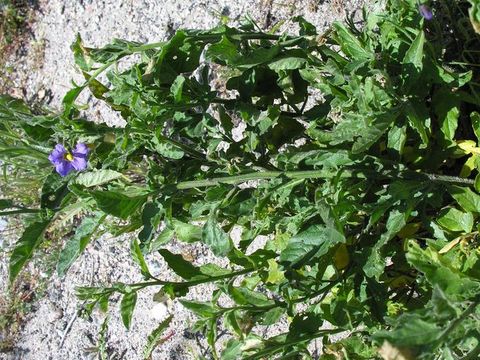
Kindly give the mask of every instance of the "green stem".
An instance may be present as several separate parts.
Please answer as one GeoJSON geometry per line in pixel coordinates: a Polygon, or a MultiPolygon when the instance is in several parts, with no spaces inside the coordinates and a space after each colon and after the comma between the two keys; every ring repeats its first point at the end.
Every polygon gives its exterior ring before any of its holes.
{"type": "MultiPolygon", "coordinates": [[[[266,180],[275,178],[282,176],[292,179],[311,179],[320,178],[327,179],[339,176],[343,178],[347,178],[352,177],[366,179],[365,170],[358,172],[350,170],[343,170],[340,175],[338,171],[322,170],[290,171],[273,171],[255,172],[244,174],[213,178],[200,180],[186,181],[180,182],[176,184],[177,189],[181,190],[194,188],[215,186],[221,184],[236,184],[254,180],[266,180]]],[[[414,179],[426,181],[438,182],[465,185],[474,185],[474,180],[444,175],[420,173],[412,171],[406,171],[386,176],[381,174],[375,173],[371,174],[377,177],[414,179]]]]}
{"type": "MultiPolygon", "coordinates": [[[[218,98],[219,97],[209,100],[210,103],[220,104],[234,107],[235,106],[240,103],[241,103],[241,100],[237,99],[228,99],[218,98]]],[[[303,116],[301,112],[300,111],[294,112],[285,111],[281,111],[280,113],[285,116],[298,118],[302,118],[303,116]]],[[[253,106],[254,107],[260,111],[266,111],[267,107],[263,106],[259,106],[255,104],[251,103],[248,103],[249,106],[253,106]]]]}
{"type": "Polygon", "coordinates": [[[417,173],[426,176],[430,181],[439,182],[450,183],[462,185],[474,185],[475,181],[471,179],[456,177],[455,176],[443,175],[424,173],[417,173]]]}
{"type": "MultiPolygon", "coordinates": [[[[240,32],[235,34],[228,34],[228,37],[235,40],[279,40],[281,36],[277,35],[258,32],[240,32]]],[[[200,34],[191,36],[191,38],[210,42],[215,41],[219,41],[224,34],[200,34]]],[[[289,37],[286,39],[293,39],[293,37],[289,37]]]]}
{"type": "Polygon", "coordinates": [[[146,50],[155,49],[163,46],[167,43],[163,42],[158,42],[154,43],[146,44],[135,47],[130,48],[130,52],[132,53],[139,52],[148,51],[146,50]]]}
{"type": "Polygon", "coordinates": [[[252,268],[248,268],[242,270],[223,275],[209,277],[202,279],[190,281],[178,282],[174,282],[162,280],[158,279],[158,280],[151,281],[132,284],[128,285],[129,286],[135,288],[141,289],[149,286],[166,285],[184,286],[185,287],[195,286],[201,284],[230,278],[249,273],[257,270],[252,268]]]}
{"type": "Polygon", "coordinates": [[[176,186],[179,190],[201,187],[215,186],[223,183],[228,184],[236,184],[253,180],[273,179],[282,175],[292,179],[307,178],[330,178],[336,175],[330,171],[320,170],[312,170],[310,171],[293,171],[289,172],[277,171],[272,171],[256,172],[238,175],[200,180],[179,182],[176,186]]]}
{"type": "Polygon", "coordinates": [[[41,209],[20,209],[16,210],[13,210],[0,212],[0,216],[13,215],[17,214],[32,213],[38,213],[42,211],[41,209]]]}
{"type": "MultiPolygon", "coordinates": [[[[259,32],[239,32],[235,34],[227,34],[231,39],[238,40],[278,40],[282,37],[279,35],[270,34],[259,32]]],[[[147,51],[147,50],[160,48],[166,44],[166,42],[156,42],[129,48],[126,54],[127,55],[139,52],[147,51]]],[[[225,34],[219,33],[221,34],[199,34],[187,35],[188,38],[195,40],[200,40],[210,42],[216,42],[221,40],[221,37],[225,34]]],[[[290,36],[285,38],[287,40],[295,40],[303,37],[294,37],[290,36]]]]}

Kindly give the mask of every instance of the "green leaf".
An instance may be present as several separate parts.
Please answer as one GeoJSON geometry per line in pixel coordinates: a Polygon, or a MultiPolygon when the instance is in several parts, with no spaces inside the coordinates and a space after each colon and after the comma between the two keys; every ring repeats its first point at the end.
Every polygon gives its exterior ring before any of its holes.
{"type": "Polygon", "coordinates": [[[397,115],[397,112],[393,113],[390,113],[378,115],[375,118],[368,126],[360,130],[356,135],[359,136],[354,143],[352,147],[352,153],[357,154],[364,152],[367,150],[380,139],[390,126],[395,120],[397,115]]]}
{"type": "Polygon", "coordinates": [[[425,106],[418,104],[408,104],[405,109],[408,120],[411,127],[416,130],[420,137],[424,145],[427,145],[429,141],[429,123],[430,119],[425,106]]]}
{"type": "Polygon", "coordinates": [[[456,131],[458,126],[458,120],[460,112],[458,108],[459,107],[452,107],[446,114],[441,124],[441,131],[443,132],[447,139],[452,140],[453,140],[456,131]]]}
{"type": "Polygon", "coordinates": [[[166,228],[150,243],[149,252],[153,252],[158,250],[165,244],[172,240],[175,235],[175,231],[170,228],[166,228]]]}
{"type": "Polygon", "coordinates": [[[235,360],[244,358],[243,353],[243,348],[245,348],[245,346],[244,342],[234,338],[230,338],[227,342],[221,354],[221,359],[224,360],[235,360]]]}
{"type": "Polygon", "coordinates": [[[177,239],[183,242],[191,243],[202,240],[202,229],[200,226],[188,224],[175,219],[172,222],[174,230],[177,239]]]}
{"type": "Polygon", "coordinates": [[[9,276],[11,284],[15,280],[18,274],[25,264],[32,256],[35,249],[39,246],[43,239],[43,234],[50,223],[51,219],[46,220],[40,220],[33,223],[26,228],[21,237],[16,243],[13,251],[10,257],[9,268],[9,276]]]}
{"type": "Polygon", "coordinates": [[[469,15],[470,21],[474,30],[477,34],[480,34],[480,1],[476,0],[469,0],[472,6],[470,7],[469,11],[469,15]]]}
{"type": "Polygon", "coordinates": [[[54,209],[60,206],[63,199],[68,192],[67,183],[68,183],[67,178],[60,177],[57,173],[50,173],[46,178],[43,184],[41,192],[41,197],[40,202],[41,208],[54,209]]]}
{"type": "Polygon", "coordinates": [[[425,42],[425,36],[424,31],[420,30],[415,39],[407,51],[403,60],[403,65],[411,65],[419,72],[423,67],[423,60],[424,54],[423,50],[425,42]]]}
{"type": "Polygon", "coordinates": [[[297,69],[304,68],[308,61],[304,58],[298,57],[282,57],[284,58],[280,58],[276,59],[268,64],[268,67],[273,70],[279,72],[277,71],[286,70],[292,70],[297,69]]]}
{"type": "Polygon", "coordinates": [[[173,97],[175,103],[177,103],[181,102],[182,98],[183,87],[186,80],[184,76],[180,75],[179,74],[174,81],[171,86],[170,91],[173,97]]]}
{"type": "Polygon", "coordinates": [[[469,189],[471,188],[456,186],[448,186],[448,190],[450,194],[465,211],[477,213],[480,212],[480,196],[469,189]]]}
{"type": "Polygon", "coordinates": [[[296,235],[290,239],[285,250],[283,250],[280,256],[280,262],[284,263],[293,268],[299,268],[309,261],[327,254],[330,248],[337,244],[346,242],[344,235],[332,228],[321,225],[313,225],[306,230],[296,235]]]}
{"type": "Polygon", "coordinates": [[[209,317],[215,314],[217,310],[217,309],[214,305],[210,303],[206,303],[195,301],[184,300],[180,300],[180,302],[183,306],[197,315],[201,317],[209,317]]]}
{"type": "Polygon", "coordinates": [[[410,241],[406,257],[409,263],[424,274],[429,283],[433,286],[437,286],[448,295],[458,299],[467,298],[476,294],[480,291],[480,283],[472,280],[457,270],[451,267],[451,261],[445,258],[436,251],[429,247],[424,250],[417,244],[413,241],[410,241]]]}
{"type": "MultiPolygon", "coordinates": [[[[162,205],[156,202],[149,202],[145,204],[142,213],[142,219],[143,227],[138,236],[142,250],[152,252],[152,247],[151,240],[160,224],[162,217],[164,213],[162,205]]],[[[157,240],[157,244],[156,246],[160,245],[157,240]]],[[[172,238],[170,237],[167,241],[168,241],[172,238]]]]}
{"type": "Polygon", "coordinates": [[[478,144],[479,142],[480,144],[480,113],[476,112],[472,112],[470,115],[470,116],[472,123],[472,127],[476,136],[478,144]]]}
{"type": "Polygon", "coordinates": [[[360,41],[340,22],[334,22],[333,24],[334,30],[335,28],[336,39],[341,48],[343,52],[351,58],[357,60],[364,60],[364,61],[372,59],[372,54],[364,48],[360,41]]]}
{"type": "Polygon", "coordinates": [[[460,113],[461,101],[462,103],[461,95],[455,90],[448,87],[442,87],[433,93],[431,108],[434,112],[440,124],[440,131],[444,134],[444,138],[451,141],[454,137],[458,126],[458,120],[460,113]]]}
{"type": "Polygon", "coordinates": [[[480,193],[480,173],[475,177],[475,181],[474,185],[476,192],[480,193]]]}
{"type": "Polygon", "coordinates": [[[213,252],[216,256],[224,256],[230,251],[232,247],[232,243],[229,236],[219,225],[214,217],[210,216],[203,228],[202,235],[202,241],[210,247],[213,252]]]}
{"type": "Polygon", "coordinates": [[[71,44],[71,49],[74,55],[75,63],[81,70],[85,71],[89,71],[91,68],[91,60],[88,55],[86,49],[84,48],[80,34],[77,33],[76,39],[72,45],[71,44]]]}
{"type": "Polygon", "coordinates": [[[164,332],[170,324],[174,316],[171,315],[161,322],[158,327],[153,330],[150,334],[147,339],[147,343],[144,349],[143,354],[143,358],[146,360],[150,360],[153,352],[155,348],[164,342],[165,340],[162,341],[161,337],[164,332]]]}
{"type": "Polygon", "coordinates": [[[7,208],[12,208],[14,205],[13,201],[8,199],[0,199],[0,210],[9,209],[7,208]]]}
{"type": "Polygon", "coordinates": [[[155,150],[161,155],[169,159],[172,159],[177,160],[183,158],[185,154],[184,151],[177,146],[168,142],[164,141],[158,140],[155,145],[155,150]]]}
{"type": "Polygon", "coordinates": [[[268,48],[258,48],[246,55],[237,58],[232,62],[232,66],[236,67],[243,70],[249,69],[254,67],[258,65],[266,63],[275,58],[280,51],[280,46],[275,45],[268,48]]]}
{"type": "Polygon", "coordinates": [[[174,272],[185,280],[189,280],[196,276],[201,275],[200,269],[184,259],[180,254],[174,254],[166,249],[160,249],[159,252],[168,264],[170,269],[174,271],[174,272]]]}
{"type": "Polygon", "coordinates": [[[408,213],[404,213],[395,209],[390,212],[386,225],[386,230],[380,237],[376,243],[369,249],[370,253],[366,263],[363,268],[364,272],[369,277],[379,277],[383,273],[385,266],[385,261],[380,252],[383,247],[406,225],[406,218],[408,217],[408,213]]]}
{"type": "Polygon", "coordinates": [[[148,279],[152,277],[140,247],[137,239],[133,238],[131,242],[131,246],[130,247],[133,260],[140,266],[142,275],[146,278],[148,279]]]}
{"type": "Polygon", "coordinates": [[[135,291],[131,291],[124,294],[120,304],[120,309],[122,321],[125,327],[128,329],[130,328],[133,313],[137,300],[137,292],[135,291]]]}
{"type": "Polygon", "coordinates": [[[129,196],[123,193],[118,192],[114,191],[92,191],[90,193],[96,202],[99,208],[104,212],[123,219],[127,219],[131,215],[146,201],[146,196],[129,196]]]}
{"type": "Polygon", "coordinates": [[[220,41],[209,46],[205,54],[206,60],[213,60],[218,59],[218,60],[226,62],[227,64],[232,63],[236,60],[239,55],[237,48],[226,36],[222,36],[220,41]]]}
{"type": "Polygon", "coordinates": [[[60,253],[59,259],[57,265],[57,272],[60,277],[64,276],[70,267],[74,262],[83,252],[100,225],[101,225],[105,218],[104,214],[99,214],[94,217],[86,217],[81,224],[76,230],[75,235],[67,240],[64,247],[60,253]]]}
{"type": "Polygon", "coordinates": [[[75,101],[83,90],[84,90],[85,86],[75,86],[75,87],[68,91],[64,97],[62,101],[62,102],[64,109],[64,115],[69,116],[73,108],[75,108],[75,101]]]}
{"type": "Polygon", "coordinates": [[[275,307],[263,313],[263,318],[261,322],[262,325],[272,325],[278,322],[282,316],[286,313],[286,309],[279,307],[275,307]]]}
{"type": "Polygon", "coordinates": [[[425,346],[436,341],[441,334],[442,329],[430,321],[422,319],[415,314],[407,314],[402,315],[397,321],[394,330],[390,331],[381,330],[374,334],[374,338],[380,340],[386,340],[395,345],[408,346],[425,346]]]}
{"type": "Polygon", "coordinates": [[[217,265],[212,263],[208,263],[201,266],[200,266],[199,270],[202,274],[207,276],[210,277],[224,276],[232,273],[231,272],[231,271],[227,269],[221,267],[217,265]]]}
{"type": "Polygon", "coordinates": [[[106,169],[96,170],[91,172],[87,172],[81,173],[75,178],[74,183],[81,185],[85,187],[92,187],[108,183],[113,180],[121,178],[123,175],[117,171],[106,169]]]}
{"type": "Polygon", "coordinates": [[[244,287],[237,287],[229,286],[229,293],[232,298],[237,304],[242,305],[246,305],[248,304],[260,307],[269,306],[273,305],[274,301],[269,299],[267,296],[261,293],[250,290],[244,287]]]}
{"type": "Polygon", "coordinates": [[[305,18],[301,16],[296,16],[291,20],[297,23],[300,27],[300,35],[317,35],[317,30],[315,26],[309,22],[305,20],[305,18]]]}
{"type": "Polygon", "coordinates": [[[127,55],[132,53],[131,48],[141,45],[140,43],[115,38],[110,43],[106,45],[101,48],[89,49],[89,54],[94,61],[105,64],[111,62],[118,60],[123,57],[127,55]]]}
{"type": "Polygon", "coordinates": [[[406,131],[406,127],[405,125],[400,127],[398,126],[394,126],[389,130],[388,134],[388,138],[387,147],[394,150],[400,155],[404,154],[403,153],[404,146],[407,138],[406,131]]]}
{"type": "Polygon", "coordinates": [[[448,230],[453,231],[463,231],[467,233],[471,232],[473,227],[474,219],[473,215],[470,212],[466,213],[458,210],[454,208],[450,208],[442,212],[437,220],[440,225],[448,230]]]}

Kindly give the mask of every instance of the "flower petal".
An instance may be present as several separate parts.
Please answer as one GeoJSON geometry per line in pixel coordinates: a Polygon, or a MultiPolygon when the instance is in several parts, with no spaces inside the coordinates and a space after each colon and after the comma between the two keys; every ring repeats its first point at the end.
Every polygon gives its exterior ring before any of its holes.
{"type": "Polygon", "coordinates": [[[57,165],[58,164],[64,160],[64,156],[67,152],[67,151],[63,145],[59,144],[57,144],[54,149],[50,154],[48,158],[53,165],[57,165]]]}
{"type": "Polygon", "coordinates": [[[87,165],[87,161],[85,157],[84,156],[86,155],[76,156],[74,152],[74,157],[72,161],[70,163],[73,167],[75,169],[78,171],[80,171],[86,169],[87,165]]]}
{"type": "Polygon", "coordinates": [[[79,156],[83,155],[83,157],[87,157],[86,156],[89,152],[90,151],[87,145],[83,143],[77,143],[77,144],[75,148],[72,153],[73,153],[74,156],[79,156]]]}
{"type": "Polygon", "coordinates": [[[427,5],[423,4],[421,5],[419,5],[419,11],[422,17],[426,19],[427,20],[432,20],[433,18],[433,14],[429,7],[427,5]]]}
{"type": "Polygon", "coordinates": [[[63,177],[69,174],[73,169],[72,163],[66,160],[63,160],[54,165],[57,172],[58,173],[63,177]]]}

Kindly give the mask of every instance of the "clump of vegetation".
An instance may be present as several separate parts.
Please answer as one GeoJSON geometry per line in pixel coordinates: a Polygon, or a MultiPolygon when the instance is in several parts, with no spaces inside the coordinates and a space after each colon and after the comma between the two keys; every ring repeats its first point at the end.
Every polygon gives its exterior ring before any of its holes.
{"type": "Polygon", "coordinates": [[[31,10],[35,2],[24,0],[0,0],[0,49],[2,53],[7,50],[8,47],[12,45],[17,37],[22,35],[26,30],[32,15],[31,10]]]}
{"type": "Polygon", "coordinates": [[[0,296],[0,333],[2,334],[0,340],[0,354],[14,350],[16,340],[25,318],[35,301],[42,292],[42,287],[38,285],[38,280],[26,273],[19,282],[18,281],[5,293],[0,296]]]}
{"type": "MultiPolygon", "coordinates": [[[[112,296],[121,295],[120,310],[125,327],[130,327],[138,293],[148,287],[158,287],[161,296],[176,298],[199,317],[194,329],[205,332],[212,359],[313,358],[308,344],[322,338],[323,359],[392,359],[400,353],[405,359],[474,359],[480,352],[480,245],[479,241],[480,185],[480,73],[477,1],[438,1],[422,5],[413,0],[387,0],[380,12],[365,12],[363,26],[337,23],[320,35],[313,25],[298,16],[299,35],[263,33],[251,20],[234,29],[224,25],[208,31],[179,30],[167,43],[143,44],[117,39],[100,49],[87,48],[79,37],[71,48],[86,81],[66,93],[62,114],[35,115],[19,101],[5,96],[0,99],[2,161],[10,167],[5,176],[16,169],[33,170],[35,180],[43,176],[39,207],[29,207],[8,198],[1,201],[6,213],[29,214],[25,230],[10,258],[10,277],[13,282],[43,240],[44,233],[79,214],[86,215],[59,255],[57,269],[61,277],[99,232],[132,233],[131,253],[146,281],[130,284],[119,283],[77,288],[88,314],[98,307],[106,312],[112,296]],[[121,114],[128,124],[122,130],[80,119],[76,98],[86,89],[121,114]],[[224,268],[211,264],[197,266],[163,247],[173,238],[188,243],[203,242],[216,256],[227,258],[230,264],[224,268]],[[180,280],[168,282],[150,271],[145,256],[158,252],[180,280]],[[226,74],[227,98],[213,90],[209,83],[211,68],[226,74]],[[215,285],[214,292],[196,301],[184,299],[190,288],[207,282],[215,285]],[[266,339],[261,329],[287,318],[289,331],[266,339]],[[114,67],[122,58],[138,53],[140,60],[125,71],[114,67]],[[222,346],[217,341],[219,322],[229,331],[231,337],[222,346]],[[261,248],[251,249],[260,234],[270,239],[261,248]],[[241,241],[232,241],[232,229],[241,228],[241,241]],[[308,101],[313,92],[321,92],[322,100],[308,101]],[[99,75],[105,72],[108,82],[100,82],[99,75]]],[[[146,339],[145,358],[149,358],[171,320],[170,316],[146,339]]]]}
{"type": "Polygon", "coordinates": [[[9,75],[13,70],[12,66],[8,66],[8,58],[19,49],[24,42],[34,16],[34,12],[36,0],[0,0],[0,66],[3,70],[0,76],[0,92],[7,92],[8,85],[11,81],[9,75]]]}

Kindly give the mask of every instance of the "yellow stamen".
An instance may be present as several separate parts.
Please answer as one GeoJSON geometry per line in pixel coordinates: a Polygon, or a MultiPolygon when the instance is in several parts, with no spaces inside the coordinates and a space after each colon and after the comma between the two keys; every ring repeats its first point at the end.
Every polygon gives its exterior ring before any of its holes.
{"type": "Polygon", "coordinates": [[[65,159],[71,162],[74,159],[71,153],[67,153],[65,156],[65,159]]]}

